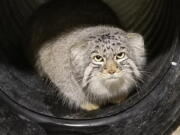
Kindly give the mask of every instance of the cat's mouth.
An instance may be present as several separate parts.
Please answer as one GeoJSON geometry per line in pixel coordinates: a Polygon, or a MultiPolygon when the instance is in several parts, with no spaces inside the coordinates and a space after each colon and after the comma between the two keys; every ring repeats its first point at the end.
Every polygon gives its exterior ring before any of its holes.
{"type": "Polygon", "coordinates": [[[116,80],[120,78],[115,77],[110,77],[106,79],[109,80],[116,80]]]}
{"type": "Polygon", "coordinates": [[[108,76],[106,79],[106,80],[111,81],[115,81],[119,80],[119,77],[115,76],[108,76]]]}

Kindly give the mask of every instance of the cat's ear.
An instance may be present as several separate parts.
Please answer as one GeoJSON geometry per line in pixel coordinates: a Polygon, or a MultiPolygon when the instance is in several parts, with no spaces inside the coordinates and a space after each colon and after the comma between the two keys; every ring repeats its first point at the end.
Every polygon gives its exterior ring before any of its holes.
{"type": "Polygon", "coordinates": [[[144,47],[144,40],[142,36],[140,34],[136,33],[128,33],[127,36],[129,44],[139,48],[144,47]]]}
{"type": "Polygon", "coordinates": [[[72,46],[71,49],[71,57],[75,57],[79,56],[79,57],[84,55],[86,53],[87,49],[87,47],[85,43],[81,42],[79,43],[78,43],[72,46]]]}
{"type": "Polygon", "coordinates": [[[132,49],[132,53],[130,53],[134,56],[132,56],[135,60],[137,65],[144,65],[146,62],[146,53],[144,44],[144,40],[142,36],[140,34],[136,33],[128,33],[127,36],[128,40],[128,44],[131,51],[132,49]]]}

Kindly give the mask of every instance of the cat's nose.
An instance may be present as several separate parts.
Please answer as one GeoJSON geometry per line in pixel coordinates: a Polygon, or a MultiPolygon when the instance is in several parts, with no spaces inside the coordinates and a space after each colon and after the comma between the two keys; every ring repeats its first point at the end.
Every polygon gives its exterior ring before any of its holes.
{"type": "Polygon", "coordinates": [[[117,63],[112,60],[107,60],[107,61],[104,67],[104,70],[106,73],[113,74],[117,71],[117,63]]]}
{"type": "Polygon", "coordinates": [[[112,69],[110,70],[108,70],[109,75],[110,74],[114,74],[116,71],[112,69]]]}

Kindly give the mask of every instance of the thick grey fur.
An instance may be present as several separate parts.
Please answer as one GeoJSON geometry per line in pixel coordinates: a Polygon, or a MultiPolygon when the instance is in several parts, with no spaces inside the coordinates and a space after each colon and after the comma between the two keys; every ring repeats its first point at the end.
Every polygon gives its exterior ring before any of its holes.
{"type": "Polygon", "coordinates": [[[52,41],[45,42],[37,53],[36,61],[35,61],[39,74],[43,76],[46,74],[51,81],[58,87],[59,92],[62,96],[61,97],[68,106],[77,108],[84,104],[88,104],[91,103],[100,105],[105,104],[116,98],[128,95],[132,87],[136,84],[137,80],[141,78],[141,70],[145,64],[146,60],[145,53],[143,37],[141,35],[134,33],[128,33],[118,28],[107,26],[91,26],[93,27],[88,27],[77,29],[57,38],[52,41]],[[126,54],[126,58],[118,63],[118,68],[121,69],[121,73],[116,75],[118,79],[113,82],[106,82],[108,75],[102,78],[96,76],[101,73],[103,66],[97,67],[93,64],[90,56],[95,50],[104,55],[108,58],[110,58],[116,53],[123,50],[126,54]]]}

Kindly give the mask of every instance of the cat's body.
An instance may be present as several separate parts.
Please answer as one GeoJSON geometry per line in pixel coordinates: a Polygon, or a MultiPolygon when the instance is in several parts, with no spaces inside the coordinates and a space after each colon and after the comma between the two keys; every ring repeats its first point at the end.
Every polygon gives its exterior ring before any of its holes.
{"type": "Polygon", "coordinates": [[[70,5],[70,2],[60,2],[56,1],[48,4],[39,10],[34,18],[31,26],[32,26],[31,36],[28,41],[30,44],[27,48],[28,56],[41,76],[47,76],[51,82],[56,85],[62,98],[70,106],[80,107],[86,110],[92,110],[97,109],[99,105],[105,104],[109,102],[114,102],[118,103],[125,99],[134,85],[141,76],[140,71],[145,63],[145,54],[143,38],[139,34],[131,33],[127,33],[117,27],[118,22],[116,17],[107,6],[100,2],[84,0],[79,0],[75,2],[80,4],[70,5]],[[48,22],[44,22],[47,18],[51,19],[48,27],[48,22]],[[63,17],[62,16],[62,11],[66,11],[63,17]],[[98,16],[94,14],[99,14],[98,16]]]}

